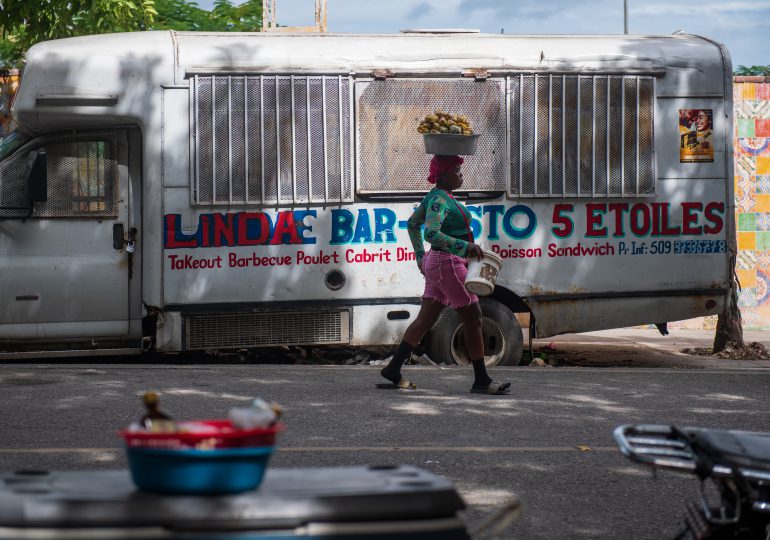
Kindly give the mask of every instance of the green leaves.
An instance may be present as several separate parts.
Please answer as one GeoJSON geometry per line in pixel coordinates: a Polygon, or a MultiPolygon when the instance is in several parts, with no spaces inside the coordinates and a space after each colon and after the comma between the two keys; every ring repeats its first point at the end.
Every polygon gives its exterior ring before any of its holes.
{"type": "Polygon", "coordinates": [[[146,0],[140,3],[129,0],[90,0],[88,9],[84,9],[75,14],[72,19],[74,35],[107,33],[116,32],[127,32],[146,29],[152,25],[156,12],[153,0],[146,0]]]}
{"type": "Polygon", "coordinates": [[[193,31],[260,31],[262,23],[262,0],[249,0],[238,6],[233,5],[230,0],[216,0],[211,12],[200,9],[195,2],[187,2],[183,0],[155,0],[155,4],[158,14],[152,29],[169,29],[193,31]]]}
{"type": "Polygon", "coordinates": [[[734,71],[734,75],[741,76],[753,76],[757,75],[762,76],[770,76],[770,65],[762,66],[757,66],[753,65],[748,67],[747,66],[739,65],[737,70],[734,71]]]}
{"type": "Polygon", "coordinates": [[[35,2],[24,0],[6,0],[0,12],[0,26],[3,30],[0,42],[0,63],[5,68],[20,67],[24,52],[34,44],[41,41],[82,35],[115,32],[122,32],[147,29],[152,25],[157,14],[153,0],[134,1],[130,0],[42,0],[35,2]]]}
{"type": "Polygon", "coordinates": [[[216,0],[212,12],[200,9],[195,1],[176,0],[0,0],[0,69],[21,67],[26,50],[37,42],[81,35],[148,30],[215,31],[257,31],[261,30],[263,5],[262,0],[248,0],[237,7],[229,0],[216,0]]]}

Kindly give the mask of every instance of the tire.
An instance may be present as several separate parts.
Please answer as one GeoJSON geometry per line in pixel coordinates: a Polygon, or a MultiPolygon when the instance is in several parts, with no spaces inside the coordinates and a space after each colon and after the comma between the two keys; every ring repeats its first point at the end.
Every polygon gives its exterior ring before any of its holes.
{"type": "MultiPolygon", "coordinates": [[[[488,367],[518,365],[521,359],[523,350],[523,334],[517,319],[510,310],[498,301],[482,298],[480,304],[482,311],[482,327],[485,349],[485,363],[488,367]]],[[[470,364],[465,345],[461,319],[456,310],[447,307],[442,313],[434,326],[426,337],[425,344],[429,357],[436,362],[463,365],[470,364]]]]}

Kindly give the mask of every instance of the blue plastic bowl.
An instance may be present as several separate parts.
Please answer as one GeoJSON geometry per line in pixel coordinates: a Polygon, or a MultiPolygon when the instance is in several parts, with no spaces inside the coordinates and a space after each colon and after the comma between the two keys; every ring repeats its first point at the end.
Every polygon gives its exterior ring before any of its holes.
{"type": "Polygon", "coordinates": [[[127,447],[127,455],[132,478],[138,488],[145,491],[168,494],[193,494],[197,495],[238,493],[259,487],[274,447],[256,447],[201,450],[171,450],[136,447],[127,447]]]}

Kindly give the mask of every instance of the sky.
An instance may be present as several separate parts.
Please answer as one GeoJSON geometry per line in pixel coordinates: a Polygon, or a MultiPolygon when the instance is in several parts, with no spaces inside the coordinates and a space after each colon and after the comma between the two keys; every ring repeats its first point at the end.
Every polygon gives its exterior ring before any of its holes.
{"type": "MultiPolygon", "coordinates": [[[[624,0],[328,0],[328,32],[393,33],[410,28],[473,28],[485,33],[526,34],[622,34],[624,30],[624,0]]],[[[747,0],[737,1],[715,0],[627,0],[629,12],[629,34],[664,35],[678,31],[705,36],[725,44],[730,52],[735,70],[740,65],[770,65],[770,0],[747,0]]],[[[314,21],[314,0],[277,0],[277,20],[280,25],[295,26],[313,25],[314,21]]],[[[211,9],[214,0],[196,0],[200,8],[211,9]]]]}

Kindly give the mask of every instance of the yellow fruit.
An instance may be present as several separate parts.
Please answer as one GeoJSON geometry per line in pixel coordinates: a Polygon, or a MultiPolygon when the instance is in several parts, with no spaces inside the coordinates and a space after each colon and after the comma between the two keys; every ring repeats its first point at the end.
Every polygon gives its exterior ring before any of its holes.
{"type": "Polygon", "coordinates": [[[420,123],[417,129],[418,133],[451,133],[468,135],[473,134],[468,118],[464,115],[447,113],[440,109],[436,109],[433,113],[427,114],[420,123]]]}

